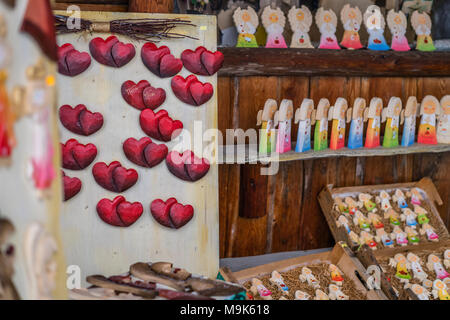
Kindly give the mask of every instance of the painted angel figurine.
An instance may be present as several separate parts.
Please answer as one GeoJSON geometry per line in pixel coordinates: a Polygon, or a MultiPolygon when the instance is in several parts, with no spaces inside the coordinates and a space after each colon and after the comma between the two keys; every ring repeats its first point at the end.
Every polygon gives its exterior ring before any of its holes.
{"type": "Polygon", "coordinates": [[[397,224],[394,228],[392,233],[391,234],[391,238],[394,238],[397,244],[398,245],[402,246],[406,246],[408,244],[408,240],[407,236],[408,236],[397,224]]]}
{"type": "Polygon", "coordinates": [[[420,224],[422,225],[430,222],[430,221],[427,215],[428,213],[424,208],[418,205],[414,205],[414,211],[417,215],[417,219],[419,223],[420,224]]]}
{"type": "Polygon", "coordinates": [[[257,292],[263,300],[272,300],[272,292],[265,287],[260,279],[254,278],[252,280],[252,285],[251,290],[254,295],[256,295],[257,292]]]}
{"type": "Polygon", "coordinates": [[[329,270],[331,274],[331,278],[333,283],[337,285],[342,286],[344,279],[342,276],[342,272],[341,271],[336,265],[332,264],[329,265],[329,270]]]}
{"type": "Polygon", "coordinates": [[[391,204],[390,203],[391,197],[386,191],[382,190],[381,192],[380,190],[379,196],[376,197],[376,202],[380,204],[383,211],[387,211],[387,210],[392,208],[391,204]]]}
{"type": "Polygon", "coordinates": [[[307,282],[308,284],[314,288],[319,288],[320,286],[318,281],[315,277],[310,269],[306,267],[303,267],[302,270],[301,274],[299,275],[299,279],[303,282],[307,282]]]}
{"type": "Polygon", "coordinates": [[[365,114],[365,119],[368,119],[368,124],[366,133],[365,148],[375,148],[380,146],[380,133],[381,119],[381,115],[383,108],[383,102],[381,98],[373,97],[370,102],[369,108],[366,109],[365,114]]]}
{"type": "Polygon", "coordinates": [[[437,242],[439,241],[439,237],[432,226],[428,223],[424,223],[421,228],[419,233],[423,235],[426,234],[428,240],[433,242],[437,242]]]}
{"type": "Polygon", "coordinates": [[[367,211],[372,212],[370,211],[377,212],[376,205],[372,200],[372,195],[371,195],[367,193],[360,193],[358,196],[359,201],[363,203],[367,211]]]}
{"type": "Polygon", "coordinates": [[[333,10],[324,10],[321,6],[317,11],[315,17],[316,24],[320,31],[321,35],[319,48],[324,49],[341,49],[338,43],[335,33],[336,33],[337,19],[336,15],[333,10]]]}
{"type": "Polygon", "coordinates": [[[368,218],[369,222],[373,225],[375,229],[384,228],[384,225],[381,218],[378,214],[371,212],[368,213],[368,218]]]}
{"type": "Polygon", "coordinates": [[[329,296],[326,293],[319,289],[318,288],[315,292],[315,295],[314,300],[330,300],[329,296]]]}
{"type": "Polygon", "coordinates": [[[287,294],[289,293],[289,289],[285,283],[280,273],[275,270],[274,270],[271,275],[271,278],[268,280],[277,286],[281,290],[283,294],[287,294]]]}
{"type": "Polygon", "coordinates": [[[418,224],[416,220],[417,216],[417,214],[410,209],[409,208],[405,208],[404,210],[403,208],[403,212],[400,216],[401,220],[406,222],[406,225],[412,228],[416,228],[417,224],[418,224]]]}
{"type": "Polygon", "coordinates": [[[310,298],[311,296],[307,293],[303,291],[299,290],[298,289],[295,293],[295,297],[294,300],[310,300],[310,298]]]}
{"type": "Polygon", "coordinates": [[[384,217],[385,219],[389,219],[390,224],[394,226],[399,226],[400,224],[399,214],[392,208],[391,208],[386,211],[385,210],[384,217]]]}
{"type": "Polygon", "coordinates": [[[440,104],[438,100],[433,96],[427,94],[422,101],[420,109],[420,115],[422,116],[419,127],[418,138],[418,144],[437,144],[436,126],[436,122],[437,116],[440,112],[440,104]]]}
{"type": "Polygon", "coordinates": [[[400,118],[402,111],[402,102],[400,98],[396,97],[391,97],[388,104],[387,108],[384,109],[382,113],[382,122],[388,121],[386,123],[386,125],[383,140],[383,147],[389,148],[393,147],[397,147],[399,144],[399,134],[400,118]]]}
{"type": "Polygon", "coordinates": [[[362,212],[358,210],[355,214],[353,219],[353,223],[358,226],[361,227],[359,228],[366,231],[370,231],[370,225],[367,219],[362,212]]]}
{"type": "Polygon", "coordinates": [[[441,260],[438,256],[434,254],[430,254],[428,257],[427,263],[426,265],[429,270],[435,272],[437,278],[442,280],[448,277],[450,277],[450,273],[447,272],[443,266],[441,262],[441,260]]]}
{"type": "Polygon", "coordinates": [[[348,208],[348,213],[352,216],[355,214],[358,209],[358,208],[362,208],[363,202],[361,201],[355,201],[352,197],[348,196],[344,198],[344,201],[348,208]]]}
{"type": "Polygon", "coordinates": [[[410,275],[409,271],[411,267],[409,263],[404,255],[400,253],[399,253],[394,256],[394,258],[390,258],[389,263],[390,267],[396,268],[396,272],[395,275],[400,281],[401,282],[408,283],[411,278],[411,273],[410,275]]]}
{"type": "Polygon", "coordinates": [[[342,98],[337,98],[334,106],[330,108],[329,114],[329,118],[331,118],[332,122],[332,128],[330,140],[330,149],[335,150],[342,149],[345,145],[345,141],[346,123],[350,122],[350,113],[347,112],[348,106],[346,99],[342,98]]]}
{"type": "Polygon", "coordinates": [[[390,49],[384,37],[385,21],[383,16],[379,7],[375,5],[370,5],[367,9],[364,15],[364,23],[366,27],[367,31],[369,35],[368,45],[368,49],[373,50],[382,51],[390,49]]]}
{"type": "Polygon", "coordinates": [[[417,245],[419,244],[420,240],[419,236],[418,238],[418,233],[414,228],[407,226],[405,228],[405,233],[407,234],[407,238],[410,244],[417,245]]]}
{"type": "Polygon", "coordinates": [[[289,10],[288,15],[289,22],[293,33],[290,48],[314,48],[310,40],[309,33],[312,22],[312,15],[309,9],[303,4],[299,9],[294,6],[289,10]]]}
{"type": "Polygon", "coordinates": [[[356,245],[362,245],[363,243],[360,238],[354,231],[350,231],[350,233],[348,235],[351,241],[356,245]]]}
{"type": "Polygon", "coordinates": [[[417,117],[418,105],[416,97],[410,96],[407,101],[404,113],[404,124],[402,138],[401,145],[405,147],[412,145],[415,141],[416,119],[417,117]]]}
{"type": "Polygon", "coordinates": [[[349,209],[347,204],[343,202],[342,198],[339,197],[335,197],[334,200],[334,206],[333,204],[334,209],[340,213],[345,214],[349,214],[349,209]]]}
{"type": "Polygon", "coordinates": [[[433,296],[435,299],[444,300],[450,300],[450,294],[448,293],[448,289],[446,285],[442,280],[436,279],[433,283],[433,291],[432,289],[433,296]]]}
{"type": "Polygon", "coordinates": [[[274,115],[277,110],[277,102],[273,99],[268,99],[265,103],[264,108],[258,112],[257,119],[257,126],[261,125],[260,134],[259,149],[259,153],[264,153],[262,154],[270,153],[275,150],[276,142],[276,133],[274,123],[274,115]]]}
{"type": "Polygon", "coordinates": [[[440,104],[441,108],[439,118],[437,130],[437,142],[440,143],[450,144],[450,95],[447,95],[441,98],[440,104]]]}
{"type": "Polygon", "coordinates": [[[352,110],[352,119],[350,127],[348,142],[348,148],[352,149],[359,148],[363,147],[363,142],[364,120],[364,114],[366,106],[366,101],[362,98],[356,98],[352,110]]]}
{"type": "Polygon", "coordinates": [[[376,236],[375,238],[377,242],[381,242],[385,247],[392,247],[394,246],[394,242],[392,240],[389,235],[384,229],[385,228],[380,228],[376,230],[376,236]]]}
{"type": "Polygon", "coordinates": [[[399,208],[403,209],[408,207],[408,205],[406,201],[406,197],[402,190],[398,189],[396,189],[393,198],[393,202],[394,200],[397,204],[399,208]]]}
{"type": "Polygon", "coordinates": [[[340,14],[342,23],[344,28],[344,33],[343,38],[340,45],[348,49],[359,49],[363,48],[363,47],[360,41],[359,32],[361,26],[362,20],[362,14],[360,10],[357,6],[351,8],[350,4],[346,4],[342,9],[340,14]]]}
{"type": "Polygon", "coordinates": [[[421,205],[421,201],[423,200],[423,196],[421,194],[420,190],[417,188],[412,188],[408,193],[407,191],[407,196],[411,198],[411,203],[414,205],[421,205]]]}
{"type": "Polygon", "coordinates": [[[328,295],[331,300],[349,300],[349,296],[345,295],[337,285],[331,284],[329,286],[329,293],[328,295]]]}
{"type": "Polygon", "coordinates": [[[295,123],[298,123],[298,128],[297,141],[295,151],[298,152],[303,152],[307,151],[311,149],[311,126],[315,121],[314,103],[313,100],[305,98],[302,103],[300,107],[296,110],[295,115],[295,123]]]}
{"type": "Polygon", "coordinates": [[[233,19],[239,34],[236,47],[258,47],[255,35],[259,22],[258,16],[252,7],[248,6],[248,9],[242,9],[239,7],[236,9],[233,15],[233,19]]]}
{"type": "Polygon", "coordinates": [[[377,244],[375,240],[374,242],[374,236],[369,232],[365,231],[361,231],[360,236],[360,242],[368,245],[372,250],[376,250],[377,248],[377,244]]]}
{"type": "Polygon", "coordinates": [[[349,222],[347,218],[343,215],[340,215],[337,221],[336,220],[336,224],[339,228],[340,226],[344,227],[347,233],[350,233],[351,230],[349,226],[349,222]]]}
{"type": "Polygon", "coordinates": [[[414,294],[421,300],[429,300],[429,297],[431,293],[425,288],[418,284],[414,284],[410,287],[414,294]]]}
{"type": "Polygon", "coordinates": [[[284,153],[291,150],[291,124],[293,116],[293,105],[292,100],[287,99],[283,99],[280,104],[279,110],[275,112],[274,119],[274,126],[278,128],[276,148],[276,153],[284,153]]]}
{"type": "Polygon", "coordinates": [[[432,23],[429,15],[425,12],[413,11],[411,18],[411,24],[417,36],[417,40],[416,49],[420,51],[432,51],[436,50],[431,35],[431,29],[432,23]]]}
{"type": "Polygon", "coordinates": [[[387,23],[389,28],[392,35],[392,39],[391,46],[392,50],[397,51],[407,51],[411,50],[406,37],[407,21],[405,14],[401,11],[396,12],[392,8],[387,15],[387,23]]]}
{"type": "Polygon", "coordinates": [[[322,98],[319,102],[317,108],[316,117],[316,121],[314,135],[314,150],[317,151],[323,150],[328,148],[328,114],[330,106],[328,99],[322,98]]]}
{"type": "Polygon", "coordinates": [[[263,11],[261,18],[262,23],[266,31],[267,35],[266,48],[287,48],[287,46],[283,35],[286,19],[283,12],[279,7],[272,9],[271,6],[266,6],[263,11]]]}

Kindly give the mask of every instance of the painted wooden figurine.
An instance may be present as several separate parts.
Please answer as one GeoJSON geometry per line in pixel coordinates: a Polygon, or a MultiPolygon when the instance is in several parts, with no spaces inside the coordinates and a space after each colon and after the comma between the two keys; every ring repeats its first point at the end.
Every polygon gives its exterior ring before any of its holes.
{"type": "Polygon", "coordinates": [[[352,149],[359,148],[363,147],[363,142],[364,120],[364,114],[366,106],[366,101],[362,98],[356,98],[352,110],[352,119],[350,127],[348,142],[348,148],[352,149]]]}
{"type": "Polygon", "coordinates": [[[422,225],[426,223],[429,223],[430,221],[427,215],[428,212],[422,207],[418,205],[414,205],[414,211],[417,215],[417,219],[419,223],[420,224],[422,225]]]}
{"type": "Polygon", "coordinates": [[[406,201],[406,197],[402,190],[398,189],[396,189],[393,198],[393,202],[394,200],[397,204],[399,208],[403,209],[408,207],[408,205],[406,201]]]}
{"type": "Polygon", "coordinates": [[[361,241],[359,237],[354,231],[350,231],[349,235],[348,233],[350,239],[354,244],[358,245],[362,245],[361,241]]]}
{"type": "Polygon", "coordinates": [[[420,109],[421,120],[420,122],[418,134],[418,143],[423,144],[437,144],[436,127],[436,119],[440,112],[440,104],[438,100],[433,96],[427,94],[422,101],[420,109]]]}
{"type": "Polygon", "coordinates": [[[407,234],[407,238],[410,244],[417,245],[419,244],[420,238],[418,237],[418,233],[414,228],[407,226],[405,228],[405,233],[407,234]]]}
{"type": "Polygon", "coordinates": [[[258,47],[255,35],[259,22],[257,13],[249,5],[247,9],[242,9],[239,7],[236,9],[233,15],[233,19],[239,34],[236,47],[258,47]]]}
{"type": "Polygon", "coordinates": [[[441,260],[438,256],[434,254],[430,254],[428,257],[427,263],[426,265],[429,270],[435,272],[437,278],[442,280],[446,278],[450,277],[450,273],[447,272],[443,266],[441,262],[441,260]]]}
{"type": "Polygon", "coordinates": [[[450,95],[447,95],[441,98],[440,104],[441,108],[439,118],[437,130],[437,142],[440,143],[450,144],[450,95]]]}
{"type": "Polygon", "coordinates": [[[311,296],[307,293],[303,291],[299,290],[298,289],[295,293],[295,299],[293,300],[310,300],[310,298],[311,296]]]}
{"type": "Polygon", "coordinates": [[[439,241],[439,237],[432,226],[428,223],[424,223],[421,228],[420,233],[421,234],[423,235],[426,234],[428,240],[433,242],[437,242],[439,241]]]}
{"type": "Polygon", "coordinates": [[[375,229],[384,228],[384,225],[381,218],[378,214],[371,212],[369,212],[368,215],[368,219],[371,224],[372,224],[375,229]]]}
{"type": "Polygon", "coordinates": [[[353,223],[358,226],[361,227],[359,228],[366,231],[370,231],[370,226],[369,222],[362,212],[358,210],[355,214],[353,219],[353,223]]]}
{"type": "Polygon", "coordinates": [[[450,249],[446,249],[448,250],[445,250],[444,255],[444,265],[447,267],[445,268],[450,268],[450,249]]]}
{"type": "Polygon", "coordinates": [[[338,211],[340,213],[348,215],[349,213],[349,209],[348,204],[343,202],[342,198],[338,197],[335,197],[334,200],[334,209],[338,211]]]}
{"type": "Polygon", "coordinates": [[[314,48],[310,40],[309,33],[312,22],[312,15],[310,11],[307,6],[303,5],[299,9],[294,6],[288,11],[288,17],[290,24],[293,33],[290,47],[295,48],[314,48]]]}
{"type": "Polygon", "coordinates": [[[391,208],[384,213],[384,217],[385,219],[389,219],[390,224],[393,226],[398,226],[400,225],[400,221],[398,213],[393,209],[391,208]]]}
{"type": "Polygon", "coordinates": [[[408,41],[405,35],[407,27],[407,20],[405,14],[401,11],[396,12],[392,8],[387,15],[387,23],[389,28],[392,35],[391,49],[395,51],[408,51],[411,49],[408,43],[408,41]]]}
{"type": "Polygon", "coordinates": [[[318,281],[315,277],[310,269],[306,267],[303,267],[302,270],[301,274],[299,275],[299,279],[303,282],[307,282],[309,286],[311,286],[314,288],[319,288],[320,286],[319,282],[318,281]]]}
{"type": "Polygon", "coordinates": [[[431,293],[425,288],[418,284],[413,284],[411,287],[411,289],[416,296],[421,300],[429,300],[429,297],[431,293]]]}
{"type": "Polygon", "coordinates": [[[345,295],[337,285],[331,284],[329,286],[329,298],[332,300],[349,300],[349,296],[345,295]]]}
{"type": "Polygon", "coordinates": [[[377,212],[376,205],[372,200],[372,195],[371,195],[367,193],[360,193],[358,196],[360,203],[361,201],[368,212],[369,211],[377,212]]]}
{"type": "Polygon", "coordinates": [[[259,149],[259,153],[271,153],[274,149],[275,151],[276,133],[273,119],[275,113],[277,110],[277,102],[272,99],[268,99],[265,103],[264,108],[258,112],[257,119],[257,126],[261,125],[260,134],[259,149]]]}
{"type": "Polygon", "coordinates": [[[295,151],[298,152],[303,152],[307,151],[311,149],[311,126],[315,121],[314,103],[313,100],[305,98],[302,103],[300,107],[296,110],[295,115],[295,123],[298,123],[298,128],[297,141],[295,151]]]}
{"type": "Polygon", "coordinates": [[[381,115],[383,107],[383,102],[381,98],[373,97],[370,102],[369,108],[366,109],[365,114],[365,119],[368,119],[368,124],[366,133],[365,148],[375,148],[380,146],[380,137],[381,115]]]}
{"type": "Polygon", "coordinates": [[[448,289],[446,285],[442,280],[436,279],[433,283],[433,291],[432,289],[433,296],[435,299],[444,300],[450,300],[450,294],[448,293],[448,289]]]}
{"type": "Polygon", "coordinates": [[[359,202],[355,201],[352,197],[347,196],[344,200],[348,207],[348,213],[352,216],[355,214],[359,207],[360,208],[361,208],[363,203],[360,200],[359,202]]]}
{"type": "Polygon", "coordinates": [[[410,265],[406,258],[403,254],[398,253],[393,257],[395,258],[390,258],[389,263],[390,267],[396,268],[396,272],[395,276],[401,281],[399,282],[404,282],[408,283],[411,278],[411,274],[409,273],[410,265]]]}
{"type": "Polygon", "coordinates": [[[419,189],[417,188],[413,188],[409,191],[408,191],[406,195],[411,198],[411,203],[414,205],[420,205],[422,200],[423,200],[423,197],[419,189]]]}
{"type": "Polygon", "coordinates": [[[431,31],[432,23],[429,15],[425,12],[413,11],[411,18],[411,24],[417,36],[417,40],[416,49],[420,51],[432,51],[436,50],[431,35],[431,31]]]}
{"type": "Polygon", "coordinates": [[[383,140],[383,147],[389,148],[393,147],[397,147],[399,144],[399,133],[400,117],[402,110],[402,102],[400,98],[396,97],[391,97],[387,107],[383,110],[382,115],[382,122],[385,122],[387,119],[383,140]]]}
{"type": "Polygon", "coordinates": [[[416,220],[417,216],[412,210],[408,208],[404,208],[403,211],[403,212],[400,216],[402,221],[405,221],[407,226],[408,226],[412,228],[416,228],[417,224],[418,224],[416,220]]]}
{"type": "Polygon", "coordinates": [[[318,288],[315,292],[315,295],[314,300],[330,300],[329,296],[326,293],[319,289],[318,288]]]}
{"type": "Polygon", "coordinates": [[[406,246],[408,244],[408,240],[407,236],[409,236],[397,225],[395,226],[394,227],[392,234],[391,232],[391,237],[394,238],[397,244],[398,245],[402,246],[406,246]]]}
{"type": "Polygon", "coordinates": [[[289,294],[289,289],[287,285],[285,283],[280,273],[274,270],[271,275],[271,279],[270,277],[269,281],[275,284],[281,290],[283,294],[289,294]]]}
{"type": "Polygon", "coordinates": [[[416,122],[418,107],[417,98],[412,96],[408,98],[404,112],[404,121],[403,132],[402,136],[401,145],[405,147],[411,146],[415,141],[416,122]]]}
{"type": "Polygon", "coordinates": [[[385,21],[383,16],[379,7],[375,5],[370,5],[367,9],[364,15],[364,23],[366,27],[367,31],[369,35],[368,45],[368,49],[373,50],[382,51],[390,49],[384,37],[385,21]]]}
{"type": "Polygon", "coordinates": [[[283,99],[280,104],[279,110],[275,112],[274,119],[274,126],[276,127],[278,126],[277,136],[276,153],[284,153],[291,150],[291,124],[293,116],[293,105],[292,100],[287,99],[283,99]]]}
{"type": "Polygon", "coordinates": [[[392,247],[394,246],[394,242],[392,240],[389,235],[384,229],[385,228],[380,228],[376,230],[376,236],[375,238],[377,242],[381,242],[385,247],[392,247]]]}
{"type": "Polygon", "coordinates": [[[337,285],[342,286],[344,279],[342,276],[342,272],[341,271],[336,265],[332,264],[329,265],[329,269],[331,276],[332,282],[337,285]]]}
{"type": "Polygon", "coordinates": [[[381,192],[380,190],[379,196],[376,197],[376,202],[379,203],[380,203],[381,209],[384,211],[386,211],[392,208],[391,204],[390,203],[391,197],[386,191],[382,190],[381,192]]]}
{"type": "Polygon", "coordinates": [[[317,11],[315,16],[315,20],[321,34],[319,48],[324,49],[341,49],[338,43],[335,33],[336,33],[337,19],[336,15],[333,10],[324,10],[321,6],[317,11]]]}
{"type": "Polygon", "coordinates": [[[363,243],[368,245],[372,250],[376,250],[377,248],[377,244],[375,240],[374,242],[374,238],[373,235],[369,232],[365,231],[361,231],[360,236],[360,241],[363,243]]]}
{"type": "Polygon", "coordinates": [[[342,149],[345,145],[345,139],[346,123],[350,122],[350,118],[351,112],[347,112],[348,106],[346,99],[342,98],[338,98],[336,101],[334,106],[330,108],[329,116],[332,120],[332,128],[330,140],[330,149],[335,150],[342,149]]]}
{"type": "Polygon", "coordinates": [[[424,271],[422,267],[420,258],[416,255],[411,252],[407,254],[407,260],[409,261],[414,278],[415,278],[421,281],[425,280],[428,276],[428,274],[424,271]]]}
{"type": "Polygon", "coordinates": [[[340,45],[348,49],[359,49],[363,48],[363,47],[360,41],[359,32],[361,26],[362,20],[362,14],[360,10],[357,6],[351,8],[350,4],[345,4],[340,13],[341,19],[344,29],[343,38],[340,45]]]}
{"type": "Polygon", "coordinates": [[[328,113],[330,106],[328,99],[322,98],[319,102],[317,107],[316,116],[316,120],[314,136],[314,150],[317,151],[323,150],[328,148],[328,113]]]}
{"type": "Polygon", "coordinates": [[[283,12],[279,7],[272,9],[271,6],[266,6],[263,11],[261,18],[262,23],[266,31],[267,35],[266,48],[287,48],[287,46],[283,35],[286,19],[283,12]]]}
{"type": "Polygon", "coordinates": [[[262,299],[267,300],[272,300],[272,292],[265,287],[260,279],[254,278],[252,280],[252,285],[251,290],[254,295],[259,294],[262,299]]]}
{"type": "Polygon", "coordinates": [[[347,233],[350,233],[351,230],[349,226],[349,222],[347,218],[343,215],[340,215],[337,221],[336,220],[336,225],[339,227],[344,227],[347,233]]]}

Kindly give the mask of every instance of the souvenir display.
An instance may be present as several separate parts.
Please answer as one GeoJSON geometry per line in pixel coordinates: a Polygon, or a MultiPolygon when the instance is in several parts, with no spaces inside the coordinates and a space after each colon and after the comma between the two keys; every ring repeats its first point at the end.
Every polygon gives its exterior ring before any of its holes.
{"type": "Polygon", "coordinates": [[[295,123],[298,123],[298,127],[297,140],[295,151],[298,152],[303,152],[307,151],[311,149],[311,125],[315,123],[315,115],[314,104],[313,100],[305,98],[302,103],[300,107],[296,110],[295,115],[295,123]]]}
{"type": "Polygon", "coordinates": [[[275,150],[276,142],[276,133],[273,119],[278,107],[276,101],[272,99],[268,99],[265,103],[264,108],[258,112],[257,119],[257,125],[262,127],[259,131],[259,153],[270,153],[275,150]]]}
{"type": "Polygon", "coordinates": [[[289,10],[288,15],[289,22],[293,33],[290,46],[292,48],[314,48],[311,42],[309,35],[310,28],[312,24],[313,20],[312,15],[310,11],[307,6],[303,5],[299,8],[297,8],[294,6],[289,10]]]}
{"type": "Polygon", "coordinates": [[[417,36],[417,40],[416,49],[420,51],[432,51],[436,50],[435,46],[434,46],[432,37],[431,36],[431,26],[432,24],[429,15],[425,12],[414,11],[411,16],[411,24],[417,36]]]}
{"type": "Polygon", "coordinates": [[[380,51],[389,50],[390,48],[386,41],[384,37],[385,21],[383,16],[379,7],[375,5],[370,5],[367,9],[364,14],[364,23],[368,32],[369,36],[368,44],[367,48],[371,50],[375,50],[380,51]]]}
{"type": "Polygon", "coordinates": [[[315,19],[316,23],[321,34],[319,48],[322,49],[341,49],[338,43],[335,33],[336,33],[337,19],[336,14],[331,10],[324,10],[321,6],[317,11],[315,15],[315,19]]]}
{"type": "Polygon", "coordinates": [[[360,41],[359,32],[361,26],[362,20],[362,14],[360,10],[357,6],[353,7],[352,8],[349,4],[345,4],[340,13],[341,21],[343,25],[344,29],[344,33],[343,38],[340,45],[348,49],[359,49],[363,48],[363,47],[360,41]]]}

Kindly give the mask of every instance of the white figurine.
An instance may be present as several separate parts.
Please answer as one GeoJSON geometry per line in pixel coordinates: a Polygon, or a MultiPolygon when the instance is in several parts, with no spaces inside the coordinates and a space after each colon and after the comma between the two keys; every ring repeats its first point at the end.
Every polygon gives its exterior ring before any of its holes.
{"type": "Polygon", "coordinates": [[[406,201],[406,197],[402,190],[398,189],[396,189],[396,190],[393,197],[393,201],[397,202],[398,207],[402,209],[407,208],[408,206],[406,201]]]}
{"type": "Polygon", "coordinates": [[[307,293],[303,291],[299,290],[298,289],[295,293],[295,300],[310,300],[310,295],[307,293]]]}
{"type": "Polygon", "coordinates": [[[314,48],[311,43],[310,38],[308,33],[310,29],[312,22],[312,15],[309,9],[303,4],[299,9],[294,6],[289,10],[288,15],[289,22],[293,33],[290,48],[314,48]]]}
{"type": "Polygon", "coordinates": [[[289,294],[289,289],[284,282],[283,278],[280,273],[274,270],[271,275],[271,278],[268,280],[273,283],[279,287],[283,294],[289,294]]]}
{"type": "Polygon", "coordinates": [[[426,265],[429,270],[435,272],[437,278],[442,280],[448,277],[450,277],[450,273],[447,272],[444,268],[439,257],[431,253],[428,257],[428,261],[426,265]]]}
{"type": "Polygon", "coordinates": [[[416,284],[411,285],[411,289],[416,295],[420,300],[429,300],[429,297],[431,293],[426,289],[420,285],[416,284]]]}
{"type": "Polygon", "coordinates": [[[400,216],[402,221],[406,221],[406,225],[412,228],[416,228],[417,224],[418,224],[416,220],[417,216],[411,209],[407,208],[405,208],[404,210],[403,208],[403,212],[400,216]]]}
{"type": "Polygon", "coordinates": [[[389,50],[390,48],[386,41],[384,37],[385,21],[383,16],[379,7],[375,5],[370,5],[364,14],[364,23],[366,27],[367,31],[369,35],[368,45],[368,49],[373,50],[381,50],[379,51],[389,50]]]}
{"type": "Polygon", "coordinates": [[[330,300],[329,296],[326,293],[319,289],[318,288],[315,292],[316,296],[315,294],[314,300],[330,300]]]}
{"type": "Polygon", "coordinates": [[[381,190],[378,197],[376,197],[376,202],[381,204],[381,208],[385,211],[386,211],[392,207],[390,203],[391,196],[386,192],[387,191],[381,190]]]}
{"type": "Polygon", "coordinates": [[[394,246],[394,242],[392,240],[389,236],[384,229],[385,228],[381,228],[376,230],[376,238],[375,236],[376,241],[381,242],[386,247],[392,247],[394,246]]]}
{"type": "Polygon", "coordinates": [[[420,258],[416,255],[411,252],[407,254],[407,260],[409,261],[411,268],[412,269],[414,278],[415,278],[421,281],[425,280],[428,276],[428,274],[422,269],[420,258]]]}
{"type": "Polygon", "coordinates": [[[329,298],[332,300],[349,300],[349,296],[345,295],[337,285],[331,284],[329,286],[329,298]]]}
{"type": "Polygon", "coordinates": [[[303,282],[307,282],[308,284],[309,285],[315,288],[319,288],[320,286],[318,281],[315,277],[310,269],[306,267],[303,267],[302,269],[302,273],[300,274],[299,279],[303,282]]]}
{"type": "Polygon", "coordinates": [[[437,242],[439,241],[439,237],[432,226],[428,223],[424,223],[420,231],[420,234],[424,235],[425,234],[427,235],[427,239],[430,241],[437,242]]]}
{"type": "Polygon", "coordinates": [[[445,268],[450,268],[450,249],[447,249],[444,253],[444,265],[447,267],[445,268]]]}
{"type": "Polygon", "coordinates": [[[265,287],[262,282],[262,281],[256,278],[253,278],[252,281],[252,285],[251,289],[253,293],[257,292],[260,296],[262,298],[265,300],[272,300],[272,292],[265,287]]]}

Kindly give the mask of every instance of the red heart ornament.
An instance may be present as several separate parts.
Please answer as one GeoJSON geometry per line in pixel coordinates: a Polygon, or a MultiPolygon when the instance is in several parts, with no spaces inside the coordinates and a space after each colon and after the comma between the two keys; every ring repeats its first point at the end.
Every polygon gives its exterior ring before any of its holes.
{"type": "Polygon", "coordinates": [[[58,69],[59,73],[72,77],[77,75],[81,73],[87,69],[91,65],[91,60],[90,55],[86,52],[80,52],[75,49],[72,44],[67,43],[58,48],[57,54],[58,56],[58,69]]]}
{"type": "Polygon", "coordinates": [[[199,106],[205,103],[212,97],[213,93],[213,86],[209,83],[203,83],[199,81],[195,75],[189,75],[186,79],[178,75],[172,78],[171,83],[172,90],[176,97],[180,100],[188,104],[195,106],[199,106]]]}
{"type": "Polygon", "coordinates": [[[168,149],[166,145],[153,143],[151,139],[147,137],[144,137],[139,140],[133,138],[129,138],[124,142],[123,147],[124,152],[127,158],[132,162],[140,166],[150,168],[155,166],[164,160],[168,152],[168,149]]]}
{"type": "Polygon", "coordinates": [[[179,178],[186,181],[196,181],[200,179],[206,175],[209,170],[210,165],[207,159],[203,158],[197,158],[191,150],[185,150],[182,154],[176,151],[173,151],[168,154],[166,158],[166,164],[170,172],[179,178]]]}
{"type": "Polygon", "coordinates": [[[87,109],[85,105],[79,104],[73,108],[69,105],[65,105],[61,106],[59,110],[59,114],[60,120],[64,127],[70,131],[77,134],[88,136],[96,132],[102,127],[103,123],[103,116],[97,112],[93,113],[87,109]]]}
{"type": "Polygon", "coordinates": [[[170,211],[170,219],[172,223],[176,229],[180,228],[189,222],[192,218],[194,213],[194,208],[190,205],[183,205],[179,203],[176,203],[171,206],[170,211]]]}
{"type": "Polygon", "coordinates": [[[108,199],[103,199],[98,202],[97,207],[97,212],[99,217],[105,222],[111,225],[121,227],[127,227],[131,225],[141,216],[143,212],[143,208],[141,203],[137,202],[131,203],[126,201],[126,199],[122,196],[116,196],[112,201],[108,199]]]}
{"type": "Polygon", "coordinates": [[[157,222],[164,226],[171,228],[180,228],[189,222],[192,218],[194,213],[194,208],[190,205],[183,205],[177,202],[176,198],[170,198],[165,202],[160,199],[153,200],[150,206],[150,212],[157,222]]]}
{"type": "Polygon", "coordinates": [[[122,96],[127,103],[136,108],[140,110],[147,108],[149,108],[153,110],[162,105],[166,98],[166,94],[164,89],[160,88],[155,88],[151,86],[149,82],[145,80],[141,80],[136,84],[132,81],[128,80],[122,84],[121,89],[122,96]]]}
{"type": "Polygon", "coordinates": [[[119,68],[128,63],[135,55],[135,50],[134,46],[130,43],[126,44],[118,40],[116,36],[111,36],[104,40],[103,38],[97,37],[91,40],[89,44],[89,49],[91,54],[94,59],[100,63],[108,66],[115,67],[119,68]]]}
{"type": "Polygon", "coordinates": [[[67,169],[76,170],[81,170],[85,168],[90,165],[95,158],[97,154],[97,149],[95,145],[90,143],[85,145],[81,144],[75,139],[69,139],[65,144],[61,144],[62,152],[63,168],[67,169]]]}
{"type": "Polygon", "coordinates": [[[183,127],[182,122],[178,120],[174,120],[168,116],[167,110],[161,110],[155,113],[150,109],[144,109],[140,115],[140,125],[142,129],[146,134],[155,139],[167,142],[176,137],[180,134],[183,127]]]}
{"type": "Polygon", "coordinates": [[[213,75],[214,74],[223,66],[224,58],[223,54],[219,51],[213,52],[207,50],[203,52],[201,56],[201,60],[203,65],[206,69],[209,75],[213,75]]]}
{"type": "Polygon", "coordinates": [[[157,47],[154,43],[147,42],[142,46],[141,53],[141,57],[144,64],[151,72],[158,76],[163,78],[167,77],[171,77],[177,74],[182,68],[183,64],[181,59],[177,59],[170,53],[170,49],[166,46],[157,47]]]}
{"type": "Polygon", "coordinates": [[[224,57],[222,53],[218,51],[214,52],[208,50],[202,46],[200,46],[194,51],[187,49],[183,51],[181,55],[181,59],[185,68],[191,72],[198,75],[210,76],[216,73],[223,65],[224,57]]]}
{"type": "Polygon", "coordinates": [[[71,178],[73,177],[66,176],[64,172],[62,172],[63,179],[64,197],[64,201],[66,201],[78,194],[81,189],[82,185],[82,183],[80,179],[76,177],[71,178]]]}
{"type": "Polygon", "coordinates": [[[93,166],[92,171],[94,178],[99,185],[108,190],[115,192],[122,192],[128,189],[134,185],[137,181],[138,177],[138,173],[133,169],[127,169],[122,166],[120,162],[116,161],[112,161],[109,166],[103,162],[98,162],[93,166]]]}

